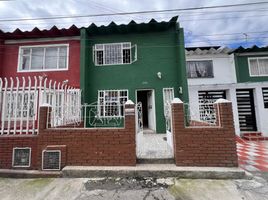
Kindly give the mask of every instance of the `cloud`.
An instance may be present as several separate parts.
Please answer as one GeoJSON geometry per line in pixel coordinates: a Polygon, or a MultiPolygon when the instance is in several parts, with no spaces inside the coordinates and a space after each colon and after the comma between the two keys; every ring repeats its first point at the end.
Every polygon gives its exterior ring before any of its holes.
{"type": "MultiPolygon", "coordinates": [[[[47,29],[55,25],[61,28],[67,28],[74,24],[78,26],[87,26],[93,22],[99,25],[103,24],[106,25],[113,21],[117,23],[127,23],[133,19],[138,22],[147,22],[151,18],[161,21],[170,19],[172,16],[179,15],[179,20],[182,27],[184,27],[186,44],[187,46],[214,45],[221,45],[234,47],[242,44],[247,46],[251,46],[255,43],[259,45],[267,45],[268,39],[266,37],[268,30],[265,25],[268,19],[268,4],[260,6],[248,6],[232,8],[216,9],[162,13],[160,14],[152,13],[140,15],[131,15],[103,17],[66,19],[13,22],[0,22],[0,29],[7,31],[12,31],[18,28],[25,30],[31,30],[36,26],[42,29],[47,29]]],[[[239,0],[235,1],[227,0],[201,0],[197,1],[181,0],[138,0],[134,1],[130,0],[75,0],[48,0],[44,1],[28,0],[21,0],[19,1],[0,1],[0,19],[11,18],[31,18],[51,16],[82,15],[91,14],[124,12],[181,8],[207,6],[229,4],[234,4],[250,2],[250,0],[246,1],[239,0]]]]}

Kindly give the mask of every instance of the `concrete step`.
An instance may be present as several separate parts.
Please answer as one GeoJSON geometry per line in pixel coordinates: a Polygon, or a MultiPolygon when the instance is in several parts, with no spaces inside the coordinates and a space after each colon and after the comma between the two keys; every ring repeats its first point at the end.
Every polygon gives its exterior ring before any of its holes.
{"type": "Polygon", "coordinates": [[[210,179],[238,179],[245,178],[245,171],[239,168],[210,167],[178,167],[173,164],[138,164],[135,166],[109,166],[111,167],[103,166],[67,166],[62,169],[63,177],[72,178],[77,178],[110,177],[147,177],[164,178],[168,177],[187,178],[210,179]]]}
{"type": "Polygon", "coordinates": [[[0,169],[0,177],[9,178],[55,178],[62,177],[62,172],[60,171],[46,171],[30,170],[26,170],[8,169],[0,169]]]}
{"type": "Polygon", "coordinates": [[[174,164],[175,162],[176,161],[172,158],[168,158],[164,159],[137,159],[137,163],[140,164],[174,164]]]}
{"type": "Polygon", "coordinates": [[[262,136],[262,133],[260,132],[246,132],[241,135],[245,136],[262,136]]]}
{"type": "Polygon", "coordinates": [[[256,136],[250,135],[252,136],[243,136],[242,138],[249,141],[263,141],[268,140],[268,137],[260,136],[256,136]]]}

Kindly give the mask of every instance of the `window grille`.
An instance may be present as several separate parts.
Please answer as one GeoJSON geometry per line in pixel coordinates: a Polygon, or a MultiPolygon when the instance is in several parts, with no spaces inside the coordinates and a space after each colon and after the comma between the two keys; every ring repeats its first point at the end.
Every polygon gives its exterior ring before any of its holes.
{"type": "Polygon", "coordinates": [[[187,66],[187,74],[188,78],[213,78],[213,64],[212,60],[199,60],[197,61],[188,61],[186,62],[187,66]]]}
{"type": "Polygon", "coordinates": [[[266,57],[261,57],[257,58],[248,58],[249,67],[250,75],[253,76],[268,76],[268,58],[266,57]]]}
{"type": "Polygon", "coordinates": [[[42,162],[43,164],[42,169],[45,170],[60,170],[61,168],[61,151],[59,150],[44,150],[43,153],[43,158],[42,162]]]}
{"type": "Polygon", "coordinates": [[[263,98],[264,104],[264,108],[268,108],[268,88],[262,88],[263,98]]]}
{"type": "Polygon", "coordinates": [[[163,94],[164,110],[164,114],[165,116],[169,115],[168,111],[170,110],[167,108],[171,102],[174,98],[174,89],[172,88],[163,88],[163,94]]]}
{"type": "Polygon", "coordinates": [[[64,45],[60,45],[30,46],[24,46],[20,47],[19,54],[19,62],[18,71],[41,71],[58,70],[67,69],[68,61],[68,46],[69,45],[65,44],[64,45]]]}
{"type": "Polygon", "coordinates": [[[216,122],[216,111],[214,107],[214,102],[215,104],[216,100],[221,98],[226,99],[226,91],[222,90],[217,90],[219,91],[214,90],[216,91],[198,91],[199,101],[199,114],[200,120],[205,121],[211,124],[215,124],[216,122]]]}
{"type": "Polygon", "coordinates": [[[123,117],[124,115],[124,105],[125,103],[128,99],[128,90],[102,90],[98,91],[98,97],[99,115],[102,117],[112,117],[114,116],[119,117],[123,117]]]}
{"type": "Polygon", "coordinates": [[[30,167],[31,153],[31,148],[27,147],[25,148],[14,148],[13,151],[13,163],[12,161],[13,167],[30,167]]]}
{"type": "Polygon", "coordinates": [[[111,65],[126,64],[130,64],[136,61],[137,59],[137,47],[138,46],[134,45],[132,47],[130,42],[126,42],[122,43],[115,43],[101,44],[97,44],[93,46],[93,59],[95,63],[95,65],[99,66],[104,65],[111,65]]]}

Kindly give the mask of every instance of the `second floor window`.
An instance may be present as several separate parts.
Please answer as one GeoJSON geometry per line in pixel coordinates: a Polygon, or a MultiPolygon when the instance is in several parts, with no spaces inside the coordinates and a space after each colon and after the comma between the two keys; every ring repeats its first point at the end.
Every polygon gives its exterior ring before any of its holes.
{"type": "Polygon", "coordinates": [[[134,45],[132,47],[130,42],[126,42],[122,43],[113,43],[101,44],[97,44],[93,46],[93,58],[95,65],[99,66],[104,65],[113,65],[126,64],[130,64],[136,61],[137,59],[137,47],[138,46],[134,45]]]}
{"type": "Polygon", "coordinates": [[[187,66],[187,74],[188,78],[213,78],[213,64],[212,60],[199,60],[197,61],[188,61],[186,62],[187,66]]]}
{"type": "Polygon", "coordinates": [[[261,57],[257,58],[250,58],[248,59],[249,65],[250,76],[268,76],[268,58],[266,57],[261,57]]]}
{"type": "Polygon", "coordinates": [[[19,54],[19,62],[18,71],[22,72],[25,71],[47,71],[60,70],[64,70],[68,68],[68,45],[64,44],[65,45],[52,45],[38,46],[24,46],[20,47],[19,54]]]}

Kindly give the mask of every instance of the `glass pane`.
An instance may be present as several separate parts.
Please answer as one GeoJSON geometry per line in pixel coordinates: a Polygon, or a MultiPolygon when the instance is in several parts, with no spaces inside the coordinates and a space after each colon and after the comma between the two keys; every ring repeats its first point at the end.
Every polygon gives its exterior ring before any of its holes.
{"type": "Polygon", "coordinates": [[[20,69],[25,70],[29,70],[30,58],[30,48],[26,48],[28,49],[22,49],[20,57],[21,61],[20,60],[21,64],[20,69]]]}
{"type": "Polygon", "coordinates": [[[57,59],[58,47],[48,47],[47,49],[46,47],[45,60],[45,64],[44,68],[47,69],[57,69],[57,59]]]}
{"type": "Polygon", "coordinates": [[[67,47],[59,47],[59,68],[62,69],[67,68],[67,47]]]}
{"type": "Polygon", "coordinates": [[[187,74],[189,78],[204,78],[213,77],[213,64],[211,60],[205,60],[201,61],[187,61],[187,74]]]}
{"type": "Polygon", "coordinates": [[[131,56],[130,52],[131,53],[130,50],[131,49],[123,49],[123,63],[130,63],[130,54],[131,56]]]}
{"type": "Polygon", "coordinates": [[[122,61],[121,48],[121,44],[106,44],[105,47],[105,64],[122,64],[123,59],[122,61]]]}
{"type": "Polygon", "coordinates": [[[259,75],[259,73],[257,59],[251,59],[249,60],[250,66],[250,71],[251,75],[259,75]]]}
{"type": "Polygon", "coordinates": [[[43,69],[43,62],[44,52],[44,48],[32,48],[32,58],[31,69],[43,69]]]}
{"type": "Polygon", "coordinates": [[[268,75],[268,59],[258,59],[259,65],[259,74],[262,75],[268,75]]]}

